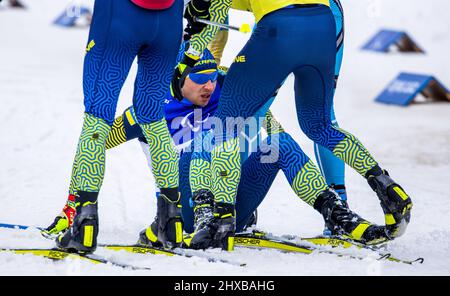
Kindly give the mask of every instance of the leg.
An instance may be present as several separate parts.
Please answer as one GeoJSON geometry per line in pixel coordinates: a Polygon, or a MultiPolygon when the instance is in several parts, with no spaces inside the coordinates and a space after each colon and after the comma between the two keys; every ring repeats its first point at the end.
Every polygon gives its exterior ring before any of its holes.
{"type": "MultiPolygon", "coordinates": [[[[317,162],[322,173],[325,177],[328,185],[333,187],[345,202],[347,199],[345,184],[345,163],[334,155],[334,154],[327,149],[315,143],[314,145],[314,149],[317,162]]],[[[335,88],[336,88],[342,62],[344,46],[344,18],[342,6],[340,4],[339,0],[332,0],[330,3],[336,25],[336,40],[337,50],[335,66],[335,88]]],[[[331,113],[332,124],[338,127],[338,124],[336,120],[333,106],[334,94],[333,95],[331,113]]]]}
{"type": "MultiPolygon", "coordinates": [[[[231,67],[227,75],[216,115],[225,125],[229,119],[239,121],[239,117],[247,118],[253,115],[268,101],[289,72],[288,68],[280,67],[275,59],[267,61],[266,54],[273,52],[274,57],[279,49],[276,44],[266,39],[268,33],[257,29],[239,55],[246,58],[245,62],[235,62],[231,67]],[[260,48],[265,48],[266,52],[262,56],[260,48]],[[265,72],[267,68],[277,70],[265,72]]],[[[212,162],[211,166],[213,195],[215,203],[215,213],[218,230],[213,237],[213,246],[229,249],[232,244],[230,240],[235,230],[234,210],[238,185],[240,181],[241,167],[239,136],[242,130],[243,119],[237,126],[225,126],[225,131],[216,140],[216,144],[212,152],[212,162]]]]}
{"type": "Polygon", "coordinates": [[[139,46],[128,37],[129,26],[112,21],[113,18],[118,18],[122,16],[115,14],[118,3],[111,1],[97,1],[94,8],[95,12],[91,26],[84,66],[83,84],[84,88],[85,117],[81,135],[79,141],[72,171],[71,186],[71,194],[76,195],[77,213],[73,225],[76,229],[73,237],[69,231],[64,236],[60,236],[57,241],[58,246],[64,248],[71,248],[85,252],[92,252],[96,246],[96,237],[98,232],[97,199],[103,179],[105,162],[105,150],[106,140],[113,124],[115,111],[119,94],[139,46]]]}
{"type": "Polygon", "coordinates": [[[236,204],[236,220],[237,224],[236,231],[241,231],[248,221],[251,215],[265,197],[273,182],[279,170],[283,171],[291,187],[300,199],[301,199],[309,205],[313,206],[319,193],[324,191],[328,187],[325,182],[318,169],[289,134],[283,132],[270,135],[262,146],[257,152],[252,154],[247,161],[243,164],[241,181],[239,185],[236,204]],[[277,161],[268,163],[261,161],[264,154],[262,151],[270,151],[263,146],[267,145],[279,149],[277,161]]]}
{"type": "Polygon", "coordinates": [[[84,75],[83,80],[85,103],[85,118],[82,132],[76,154],[70,188],[71,194],[75,194],[77,190],[92,192],[99,192],[102,183],[104,171],[104,159],[105,143],[114,120],[115,111],[120,91],[125,80],[137,51],[137,46],[128,40],[121,40],[118,33],[115,38],[106,36],[108,32],[114,32],[122,30],[111,25],[111,17],[112,3],[102,6],[96,5],[94,19],[91,27],[87,52],[84,63],[84,75]]]}
{"type": "MultiPolygon", "coordinates": [[[[113,125],[105,143],[105,149],[107,150],[118,146],[132,139],[139,137],[143,137],[142,132],[135,118],[133,108],[131,107],[126,109],[123,114],[115,119],[113,125]]],[[[49,238],[56,236],[63,232],[72,225],[76,210],[76,200],[74,182],[71,182],[69,190],[69,195],[62,211],[54,220],[51,225],[41,231],[43,236],[49,238]]],[[[72,169],[75,171],[76,167],[72,169]]]]}
{"type": "Polygon", "coordinates": [[[185,152],[181,155],[179,164],[180,178],[180,192],[181,196],[182,210],[183,228],[185,232],[190,233],[194,232],[194,215],[193,208],[191,204],[192,194],[190,183],[190,173],[189,173],[192,154],[191,152],[185,152]]]}
{"type": "MultiPolygon", "coordinates": [[[[218,109],[216,115],[225,125],[227,118],[233,119],[238,117],[247,118],[254,115],[271,97],[281,83],[289,73],[288,69],[280,68],[277,56],[279,49],[276,44],[267,39],[267,32],[258,26],[249,41],[238,56],[245,57],[245,62],[234,62],[229,70],[223,87],[218,109]],[[265,48],[264,57],[261,53],[261,48],[265,48]],[[275,57],[272,59],[266,60],[267,55],[275,57]],[[277,69],[273,71],[265,71],[265,69],[277,69]]],[[[239,183],[241,162],[239,154],[240,146],[237,136],[242,131],[242,126],[238,126],[236,132],[225,130],[222,136],[217,139],[217,144],[212,153],[212,161],[213,191],[216,202],[234,204],[237,187],[239,183]]],[[[227,130],[234,127],[226,127],[227,130]]]]}
{"type": "Polygon", "coordinates": [[[367,179],[372,188],[377,192],[385,215],[385,220],[391,237],[396,237],[404,233],[410,218],[411,200],[399,185],[394,182],[378,165],[374,159],[358,139],[351,134],[333,125],[331,118],[331,111],[333,88],[333,77],[329,68],[302,67],[295,70],[296,82],[296,100],[298,117],[301,127],[305,134],[317,144],[327,149],[350,166],[367,179]]]}
{"type": "Polygon", "coordinates": [[[161,194],[157,200],[157,217],[153,225],[146,230],[148,239],[155,244],[155,238],[166,247],[170,248],[182,244],[181,204],[178,189],[179,181],[178,152],[171,137],[164,117],[163,104],[168,92],[172,73],[181,41],[182,25],[182,9],[183,5],[181,1],[176,1],[174,5],[169,9],[158,12],[156,27],[160,29],[147,37],[146,42],[138,54],[138,72],[135,83],[135,91],[133,103],[137,119],[149,146],[152,165],[152,171],[161,194]]]}
{"type": "Polygon", "coordinates": [[[279,170],[278,162],[268,163],[261,163],[260,161],[263,153],[259,148],[257,152],[252,153],[248,159],[242,164],[242,175],[237,192],[236,201],[236,232],[242,232],[247,225],[249,220],[257,208],[266,196],[279,170]]]}

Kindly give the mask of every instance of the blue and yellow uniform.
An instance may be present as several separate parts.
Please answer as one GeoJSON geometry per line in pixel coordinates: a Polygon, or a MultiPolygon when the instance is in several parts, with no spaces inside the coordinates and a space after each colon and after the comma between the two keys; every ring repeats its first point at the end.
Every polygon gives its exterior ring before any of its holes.
{"type": "Polygon", "coordinates": [[[330,0],[276,0],[272,1],[258,0],[233,0],[232,8],[240,10],[248,11],[253,12],[257,23],[266,15],[277,10],[293,5],[297,5],[320,4],[328,6],[330,5],[330,0]]]}
{"type": "MultiPolygon", "coordinates": [[[[304,201],[310,205],[314,204],[315,196],[307,193],[311,183],[324,182],[319,176],[318,170],[310,161],[290,135],[285,132],[269,111],[264,107],[256,113],[258,118],[264,119],[264,123],[257,127],[256,136],[260,136],[261,128],[265,128],[268,136],[264,141],[256,140],[252,131],[247,131],[243,139],[246,144],[252,139],[252,144],[245,145],[246,149],[241,157],[243,175],[239,188],[237,199],[237,228],[240,232],[250,219],[251,215],[266,196],[278,172],[282,170],[295,193],[304,201]],[[306,164],[317,177],[301,180],[296,177],[306,164]],[[267,154],[268,148],[273,148],[279,156],[276,161],[268,163],[261,161],[267,154]]],[[[219,69],[216,87],[207,105],[203,107],[197,106],[185,99],[178,101],[168,91],[164,105],[165,118],[170,133],[181,153],[179,168],[180,175],[179,180],[182,206],[182,213],[185,231],[190,233],[194,231],[194,214],[191,205],[192,194],[199,189],[205,188],[205,182],[211,179],[207,172],[210,168],[210,154],[208,150],[195,151],[192,140],[201,134],[206,135],[212,126],[209,121],[213,120],[219,101],[222,86],[226,77],[226,69],[219,69]],[[191,167],[195,167],[196,173],[190,173],[191,167]]],[[[106,142],[107,150],[137,137],[142,142],[147,143],[141,128],[137,121],[135,110],[131,107],[126,109],[122,115],[115,120],[112,130],[106,142]]],[[[201,73],[207,69],[216,69],[216,63],[209,51],[205,50],[200,63],[193,69],[192,73],[201,73]]],[[[179,61],[185,50],[181,49],[178,56],[179,61]]],[[[206,187],[210,189],[211,183],[206,187]]],[[[148,164],[152,165],[150,159],[148,164]]]]}
{"type": "MultiPolygon", "coordinates": [[[[314,150],[318,165],[328,184],[334,188],[339,194],[342,199],[346,201],[347,197],[345,182],[345,163],[334,155],[331,151],[315,143],[314,150]]],[[[340,73],[343,57],[345,28],[344,21],[344,13],[343,8],[339,0],[330,0],[330,7],[334,17],[336,26],[336,51],[335,74],[335,89],[337,86],[338,80],[340,73]]],[[[334,103],[332,101],[331,114],[331,120],[333,125],[338,126],[334,110],[334,103]]],[[[334,95],[332,100],[334,101],[334,95]]]]}
{"type": "MultiPolygon", "coordinates": [[[[356,169],[360,174],[364,175],[378,164],[354,136],[338,128],[333,124],[331,114],[336,72],[336,22],[330,7],[330,1],[271,1],[269,6],[264,8],[263,1],[247,1],[258,20],[258,24],[249,41],[244,47],[231,67],[224,85],[217,115],[222,121],[229,117],[249,117],[254,115],[271,97],[274,92],[290,73],[294,73],[297,112],[300,125],[305,134],[319,145],[324,147],[356,169]],[[279,8],[280,2],[286,5],[279,8]]],[[[238,154],[235,152],[225,155],[218,146],[212,154],[213,160],[214,195],[217,202],[234,203],[236,192],[234,185],[239,178],[238,154]]],[[[238,152],[239,143],[233,134],[223,134],[226,140],[224,144],[238,152]]]]}
{"type": "MultiPolygon", "coordinates": [[[[335,84],[336,68],[341,63],[336,61],[336,38],[338,27],[333,16],[329,1],[313,1],[277,0],[265,2],[261,0],[243,0],[248,10],[253,11],[258,24],[249,40],[243,48],[230,68],[225,82],[216,116],[225,123],[228,118],[249,118],[269,102],[273,93],[278,89],[280,84],[292,73],[295,78],[295,97],[298,121],[303,132],[318,145],[328,150],[367,179],[368,183],[377,194],[384,212],[386,224],[392,238],[403,234],[409,221],[412,204],[411,200],[404,190],[381,169],[377,162],[355,136],[339,127],[333,122],[332,111],[335,84]]],[[[216,233],[206,229],[193,238],[200,247],[210,244],[221,244],[226,249],[228,245],[224,239],[233,235],[233,211],[241,173],[240,146],[238,136],[241,130],[225,128],[211,154],[211,181],[216,208],[214,223],[222,225],[216,233]]],[[[317,194],[323,191],[323,183],[318,183],[308,190],[317,194]]],[[[320,211],[327,210],[321,200],[313,206],[320,211]]],[[[301,180],[309,176],[301,170],[296,178],[301,180]]],[[[306,163],[303,171],[309,171],[306,163]]],[[[328,225],[336,226],[328,220],[328,225]]],[[[355,223],[356,229],[362,226],[355,223]]]]}
{"type": "MultiPolygon", "coordinates": [[[[267,164],[259,164],[256,162],[249,162],[242,167],[242,176],[243,180],[251,180],[256,175],[247,173],[250,171],[265,172],[264,174],[260,174],[260,180],[251,182],[240,182],[236,200],[237,216],[237,229],[241,229],[242,225],[242,221],[247,219],[241,217],[250,217],[251,213],[251,209],[255,208],[265,197],[260,193],[266,191],[265,186],[270,186],[271,182],[270,176],[270,172],[277,172],[276,167],[278,163],[273,165],[267,164]],[[251,198],[242,199],[238,197],[251,194],[251,198]],[[248,169],[252,163],[253,169],[248,169]]],[[[345,185],[345,163],[328,150],[315,143],[315,151],[316,159],[322,174],[325,178],[328,185],[333,187],[339,194],[343,200],[347,200],[345,185]]],[[[334,18],[336,26],[336,53],[335,76],[335,87],[336,87],[341,67],[344,47],[344,17],[343,8],[339,0],[330,0],[330,5],[334,18]]],[[[214,55],[219,62],[228,37],[226,30],[221,30],[209,46],[214,55]]],[[[233,1],[232,8],[241,10],[252,11],[249,1],[233,1]]],[[[291,186],[295,187],[293,180],[296,176],[291,174],[286,174],[291,186]]],[[[337,126],[337,122],[332,105],[331,112],[332,123],[337,126]]],[[[266,105],[265,110],[270,106],[274,99],[273,97],[266,105]]],[[[282,139],[287,137],[282,135],[281,146],[287,142],[282,139]]],[[[280,150],[286,150],[286,148],[280,148],[280,150]]],[[[296,150],[301,150],[298,146],[296,150]]],[[[253,158],[258,154],[254,154],[253,158]]]]}
{"type": "MultiPolygon", "coordinates": [[[[327,183],[331,186],[338,192],[342,199],[346,200],[347,198],[345,184],[345,163],[327,149],[317,144],[314,145],[314,150],[317,162],[322,173],[326,179],[327,183]]],[[[335,20],[336,28],[336,54],[335,77],[335,87],[336,87],[341,68],[344,46],[344,17],[343,8],[339,0],[330,0],[330,6],[335,20]]],[[[228,38],[228,30],[222,28],[215,37],[208,47],[215,57],[219,64],[228,38]]],[[[231,8],[247,11],[252,11],[249,1],[234,1],[231,8]]],[[[333,124],[338,126],[333,107],[332,105],[331,112],[331,119],[333,124]]],[[[268,106],[273,102],[269,101],[268,106]]]]}
{"type": "MultiPolygon", "coordinates": [[[[275,178],[280,170],[284,173],[294,192],[305,202],[311,206],[315,200],[315,196],[307,193],[312,183],[324,182],[319,176],[319,172],[292,137],[288,134],[274,118],[270,112],[263,108],[258,111],[258,116],[266,117],[263,126],[269,135],[263,142],[256,141],[256,147],[249,148],[254,145],[246,145],[247,150],[242,155],[242,176],[237,195],[236,213],[237,225],[237,231],[242,231],[248,223],[253,213],[266,196],[275,178]],[[316,177],[302,180],[295,178],[303,168],[308,163],[309,173],[314,172],[316,177]],[[262,159],[266,156],[269,149],[275,149],[279,156],[276,161],[265,163],[262,159]]],[[[211,157],[208,151],[193,152],[194,146],[191,141],[200,134],[207,134],[211,127],[208,123],[214,116],[217,109],[221,88],[227,72],[219,71],[218,83],[208,104],[203,107],[196,106],[185,99],[181,102],[172,97],[169,91],[165,104],[165,117],[171,134],[181,153],[179,165],[179,183],[181,195],[182,213],[184,224],[184,230],[188,233],[194,232],[194,214],[192,204],[192,194],[201,188],[210,188],[210,177],[207,173],[210,168],[211,157]],[[195,167],[196,173],[190,173],[191,166],[195,167]],[[194,117],[197,112],[201,117],[194,117]]],[[[112,148],[130,140],[138,138],[142,143],[146,143],[142,130],[136,122],[136,116],[132,107],[128,107],[120,117],[116,118],[115,123],[106,143],[108,149],[112,148]]],[[[251,136],[248,132],[244,138],[246,143],[251,136]]]]}
{"type": "Polygon", "coordinates": [[[182,22],[183,0],[176,0],[168,9],[158,10],[143,9],[130,1],[96,0],[94,6],[94,12],[89,35],[84,63],[83,83],[84,93],[85,117],[83,128],[75,159],[71,182],[71,193],[84,192],[99,192],[102,183],[104,171],[104,145],[114,119],[119,95],[134,59],[138,58],[138,71],[134,91],[133,102],[138,122],[143,126],[145,136],[153,141],[158,140],[159,144],[151,146],[151,152],[155,157],[154,173],[160,188],[177,187],[178,180],[176,168],[177,157],[164,121],[163,105],[169,85],[179,46],[182,32],[182,22]],[[161,167],[170,168],[164,171],[161,167]],[[167,157],[160,157],[162,153],[167,157]]]}
{"type": "Polygon", "coordinates": [[[96,0],[89,35],[84,62],[83,80],[85,115],[73,165],[70,188],[70,194],[76,196],[79,206],[75,219],[83,219],[83,210],[89,212],[87,222],[75,223],[71,226],[77,228],[57,238],[57,246],[63,248],[73,248],[79,251],[88,252],[95,250],[98,231],[97,200],[104,176],[105,164],[105,145],[113,124],[119,95],[134,59],[138,58],[138,71],[135,82],[133,101],[137,119],[149,144],[149,148],[152,159],[152,171],[159,187],[173,201],[178,200],[178,155],[164,120],[163,103],[169,87],[171,76],[181,41],[183,4],[182,0],[158,2],[153,0],[132,1],[128,0],[96,0]]]}

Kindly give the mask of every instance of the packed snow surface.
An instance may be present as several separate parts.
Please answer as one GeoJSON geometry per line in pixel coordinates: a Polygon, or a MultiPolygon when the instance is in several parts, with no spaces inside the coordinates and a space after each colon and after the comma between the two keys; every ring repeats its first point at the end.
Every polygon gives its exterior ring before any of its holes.
{"type": "MultiPolygon", "coordinates": [[[[208,262],[204,259],[133,254],[99,250],[97,254],[120,261],[153,268],[149,271],[134,271],[107,265],[96,265],[82,261],[56,262],[35,256],[0,253],[0,275],[225,275],[450,275],[450,180],[450,103],[416,104],[406,108],[377,104],[373,100],[397,74],[403,71],[435,75],[444,84],[450,86],[450,21],[448,14],[450,3],[446,0],[423,1],[419,0],[341,0],[346,12],[345,56],[335,102],[336,113],[340,126],[356,135],[379,162],[410,194],[414,203],[412,219],[406,234],[388,245],[388,252],[405,259],[425,258],[425,264],[412,266],[385,261],[376,261],[373,256],[363,261],[325,254],[286,254],[271,250],[238,249],[228,255],[216,250],[207,251],[217,256],[247,263],[246,267],[208,262]],[[406,30],[425,51],[426,55],[397,53],[379,54],[360,50],[362,45],[381,28],[406,30]]],[[[81,129],[83,109],[82,67],[88,33],[88,28],[65,29],[51,24],[69,3],[59,0],[28,1],[28,10],[14,10],[0,5],[0,117],[2,121],[0,128],[0,223],[47,226],[60,211],[65,202],[76,145],[81,129]]],[[[138,233],[152,221],[155,213],[154,182],[138,142],[133,141],[107,152],[106,174],[99,200],[100,228],[99,243],[135,243],[138,233]]],[[[259,229],[278,234],[319,235],[324,227],[322,217],[310,207],[300,201],[290,189],[284,175],[280,172],[266,199],[259,208],[259,229]]],[[[364,179],[348,168],[346,177],[350,206],[365,218],[378,223],[385,222],[377,198],[364,179]]],[[[272,108],[275,116],[300,144],[306,153],[313,157],[313,145],[300,131],[296,118],[293,96],[293,78],[289,77],[272,108]]],[[[0,229],[0,248],[54,247],[54,242],[43,239],[36,230],[0,229]]],[[[223,63],[229,65],[249,36],[231,32],[223,63]]],[[[133,82],[136,70],[134,65],[120,97],[117,116],[131,104],[133,82]]],[[[230,24],[254,23],[252,14],[232,11],[230,24]]],[[[91,1],[82,1],[90,7],[91,1]]]]}

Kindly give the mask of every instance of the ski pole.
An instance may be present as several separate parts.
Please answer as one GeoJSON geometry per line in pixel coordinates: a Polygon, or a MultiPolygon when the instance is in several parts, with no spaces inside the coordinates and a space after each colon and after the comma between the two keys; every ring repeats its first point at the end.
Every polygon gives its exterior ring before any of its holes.
{"type": "Polygon", "coordinates": [[[233,26],[219,23],[207,20],[196,18],[194,18],[195,21],[209,25],[215,26],[226,29],[238,31],[244,33],[250,33],[251,31],[250,25],[245,23],[240,27],[233,26]]]}

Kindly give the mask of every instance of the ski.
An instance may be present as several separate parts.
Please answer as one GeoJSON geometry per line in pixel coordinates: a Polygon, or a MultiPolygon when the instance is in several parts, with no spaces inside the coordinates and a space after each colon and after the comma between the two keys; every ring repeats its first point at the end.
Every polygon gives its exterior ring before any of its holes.
{"type": "Polygon", "coordinates": [[[4,223],[0,223],[0,228],[15,229],[21,230],[25,230],[30,228],[34,228],[40,230],[44,229],[43,228],[30,226],[25,225],[13,224],[4,223]]]}
{"type": "Polygon", "coordinates": [[[251,233],[244,233],[236,234],[235,239],[235,245],[239,247],[266,249],[273,249],[285,252],[293,252],[306,254],[319,253],[324,253],[336,255],[339,257],[348,257],[361,260],[367,259],[367,256],[360,256],[342,253],[334,249],[340,247],[344,249],[348,249],[352,247],[368,250],[378,256],[377,260],[387,260],[392,262],[401,263],[412,265],[416,263],[422,264],[425,260],[422,258],[418,258],[414,260],[405,260],[394,257],[391,253],[385,252],[374,246],[369,246],[344,238],[335,236],[329,237],[320,236],[311,238],[304,238],[292,236],[283,236],[279,237],[271,234],[258,231],[254,231],[251,233]]]}
{"type": "MultiPolygon", "coordinates": [[[[414,260],[405,260],[394,257],[391,253],[382,250],[383,245],[366,245],[338,236],[320,236],[307,238],[291,235],[276,236],[272,234],[255,230],[251,233],[239,233],[235,235],[235,247],[267,249],[273,249],[285,252],[291,252],[307,254],[318,253],[324,253],[333,254],[342,257],[348,257],[361,260],[366,259],[368,256],[359,256],[341,253],[335,248],[349,249],[353,247],[359,249],[363,249],[368,250],[378,256],[377,260],[387,260],[392,262],[408,264],[410,265],[417,264],[422,264],[425,258],[418,258],[414,260]]],[[[204,258],[210,262],[218,262],[230,264],[238,266],[246,266],[246,263],[216,258],[202,251],[189,249],[183,249],[165,250],[152,247],[136,245],[126,245],[104,244],[98,246],[117,251],[122,250],[133,253],[162,255],[171,256],[198,257],[204,258]]],[[[0,223],[0,228],[8,228],[24,230],[30,228],[41,230],[43,228],[21,225],[0,223]]]]}
{"type": "Polygon", "coordinates": [[[191,249],[179,248],[168,250],[147,246],[135,245],[125,245],[105,244],[101,244],[98,246],[109,250],[120,251],[124,251],[132,253],[141,254],[147,254],[171,256],[181,256],[189,258],[196,257],[203,258],[209,262],[216,263],[221,263],[230,264],[236,266],[245,267],[246,263],[226,259],[218,258],[206,253],[202,250],[195,250],[191,249]]]}
{"type": "Polygon", "coordinates": [[[145,267],[140,267],[124,263],[116,262],[98,255],[94,254],[80,254],[58,249],[38,249],[40,248],[32,249],[8,248],[1,248],[0,252],[9,252],[22,255],[29,254],[36,256],[44,257],[49,259],[58,261],[68,259],[75,259],[85,260],[90,262],[94,264],[110,264],[110,265],[126,269],[139,270],[151,270],[151,268],[145,267]]]}
{"type": "MultiPolygon", "coordinates": [[[[229,264],[242,267],[246,266],[246,262],[239,262],[227,259],[217,258],[213,256],[208,254],[201,250],[183,249],[179,248],[171,250],[166,250],[154,247],[146,246],[135,245],[105,244],[99,244],[98,247],[99,247],[111,250],[119,251],[123,250],[131,253],[142,254],[167,255],[165,256],[183,256],[188,258],[195,257],[199,257],[204,259],[208,261],[208,262],[229,264]]],[[[14,224],[0,223],[0,228],[4,228],[21,230],[32,229],[42,230],[43,228],[39,227],[22,225],[14,224]]],[[[51,235],[50,237],[44,236],[44,238],[51,239],[55,239],[51,235]]],[[[59,251],[57,248],[53,251],[59,251]]]]}

